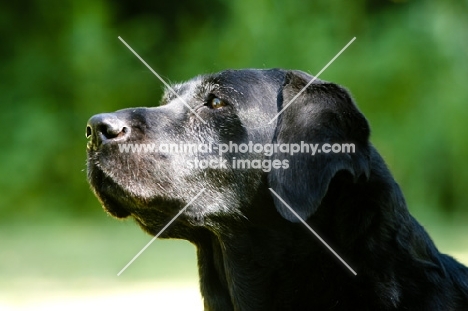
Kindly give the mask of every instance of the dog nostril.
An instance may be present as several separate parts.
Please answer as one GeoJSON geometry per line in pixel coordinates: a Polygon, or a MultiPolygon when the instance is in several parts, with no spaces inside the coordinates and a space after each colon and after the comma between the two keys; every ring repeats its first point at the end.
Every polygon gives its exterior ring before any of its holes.
{"type": "Polygon", "coordinates": [[[111,139],[118,138],[126,134],[128,130],[127,127],[123,126],[117,122],[118,123],[104,123],[99,126],[101,127],[98,127],[98,131],[102,133],[106,140],[107,139],[111,139]]]}
{"type": "Polygon", "coordinates": [[[89,138],[91,137],[92,133],[92,128],[88,125],[86,129],[86,138],[90,139],[89,138]]]}
{"type": "Polygon", "coordinates": [[[131,129],[130,128],[124,119],[120,118],[114,114],[109,114],[106,113],[93,116],[88,122],[86,130],[86,137],[90,139],[89,146],[93,148],[99,147],[103,142],[126,137],[126,136],[130,134],[131,129]]]}

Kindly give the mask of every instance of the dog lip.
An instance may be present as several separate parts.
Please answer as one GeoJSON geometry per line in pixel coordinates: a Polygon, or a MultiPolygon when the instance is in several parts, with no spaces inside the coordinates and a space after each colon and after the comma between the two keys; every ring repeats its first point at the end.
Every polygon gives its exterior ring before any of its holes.
{"type": "Polygon", "coordinates": [[[120,219],[124,219],[130,216],[131,214],[130,212],[123,208],[119,206],[120,207],[116,208],[113,205],[111,208],[111,205],[106,205],[102,204],[103,208],[107,213],[116,218],[120,219]]]}
{"type": "Polygon", "coordinates": [[[132,214],[118,202],[117,202],[108,195],[104,193],[97,189],[93,186],[92,188],[103,208],[108,214],[116,218],[122,219],[128,217],[132,214]]]}
{"type": "Polygon", "coordinates": [[[92,190],[98,199],[102,206],[105,211],[110,215],[114,217],[122,219],[127,217],[132,214],[119,202],[114,199],[114,197],[120,197],[114,194],[122,191],[118,185],[111,180],[104,181],[104,179],[108,179],[102,171],[95,164],[89,163],[88,166],[88,180],[92,190]],[[106,184],[109,185],[109,181],[111,183],[112,191],[102,189],[102,185],[106,184]]]}

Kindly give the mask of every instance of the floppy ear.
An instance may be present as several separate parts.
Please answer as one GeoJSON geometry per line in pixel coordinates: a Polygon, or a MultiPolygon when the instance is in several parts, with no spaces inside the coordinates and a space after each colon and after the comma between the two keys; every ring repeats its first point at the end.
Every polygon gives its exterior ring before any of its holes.
{"type": "MultiPolygon", "coordinates": [[[[356,107],[347,91],[337,85],[319,80],[315,80],[312,84],[299,95],[284,111],[277,119],[277,126],[273,140],[273,144],[286,144],[290,146],[294,144],[318,144],[317,152],[313,156],[311,150],[307,153],[297,153],[293,155],[287,153],[277,152],[272,155],[271,160],[288,161],[289,168],[273,169],[268,176],[269,185],[304,221],[315,212],[326,194],[332,178],[340,171],[347,171],[352,175],[355,183],[362,176],[369,178],[369,145],[368,140],[370,132],[368,124],[366,120],[356,107]],[[345,144],[355,144],[354,153],[336,153],[332,151],[324,153],[335,144],[339,144],[340,148],[345,144]],[[326,146],[325,150],[321,149],[324,144],[331,144],[326,146]]],[[[300,71],[290,71],[286,73],[284,82],[278,94],[278,113],[314,78],[300,71]]],[[[284,204],[273,195],[278,212],[286,219],[293,222],[299,221],[284,204]]],[[[335,152],[339,145],[335,145],[335,152]]]]}

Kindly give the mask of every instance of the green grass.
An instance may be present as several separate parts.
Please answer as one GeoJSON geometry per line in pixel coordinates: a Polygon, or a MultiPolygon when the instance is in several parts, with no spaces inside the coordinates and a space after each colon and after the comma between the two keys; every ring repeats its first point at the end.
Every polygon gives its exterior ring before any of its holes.
{"type": "Polygon", "coordinates": [[[468,267],[468,224],[456,223],[458,224],[445,224],[425,225],[426,229],[430,235],[440,252],[450,255],[468,267]]]}
{"type": "MultiPolygon", "coordinates": [[[[109,218],[98,222],[80,223],[28,224],[4,225],[0,227],[0,304],[20,305],[26,301],[34,302],[46,299],[55,300],[64,293],[78,297],[87,296],[91,293],[98,296],[117,290],[121,296],[132,291],[142,291],[150,286],[155,292],[171,289],[182,294],[188,287],[194,294],[198,289],[198,280],[195,247],[186,241],[172,240],[157,240],[118,277],[117,273],[152,239],[131,221],[120,222],[109,218]]],[[[426,228],[442,252],[450,254],[468,266],[468,244],[467,225],[426,225],[426,228]]]]}
{"type": "MultiPolygon", "coordinates": [[[[19,278],[68,279],[87,278],[112,279],[117,278],[117,273],[151,240],[151,236],[144,233],[131,221],[120,222],[112,220],[101,223],[71,223],[48,225],[35,225],[1,226],[0,231],[2,250],[2,255],[0,259],[0,274],[2,280],[11,280],[19,278]]],[[[197,277],[195,249],[189,242],[177,240],[156,240],[118,279],[192,279],[197,277]]]]}
{"type": "Polygon", "coordinates": [[[149,247],[120,276],[116,275],[152,238],[144,233],[131,221],[118,222],[109,218],[99,223],[66,223],[50,225],[21,224],[8,226],[3,225],[0,229],[0,242],[2,250],[0,256],[0,310],[2,304],[20,305],[26,302],[33,304],[50,296],[53,301],[62,296],[86,296],[90,293],[98,295],[126,288],[128,292],[133,289],[149,287],[154,289],[183,288],[189,287],[195,290],[198,286],[195,248],[189,242],[176,240],[157,240],[149,247]]]}

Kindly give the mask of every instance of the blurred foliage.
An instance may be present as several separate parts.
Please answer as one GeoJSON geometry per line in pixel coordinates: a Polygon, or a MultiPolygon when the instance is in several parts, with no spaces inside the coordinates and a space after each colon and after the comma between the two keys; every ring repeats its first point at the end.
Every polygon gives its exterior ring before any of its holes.
{"type": "Polygon", "coordinates": [[[335,1],[322,0],[313,2],[268,0],[250,1],[112,1],[108,0],[56,1],[27,0],[19,2],[5,1],[0,4],[0,103],[1,141],[0,166],[0,221],[22,220],[31,221],[102,217],[103,213],[87,185],[85,169],[85,127],[87,119],[94,114],[134,106],[156,106],[161,95],[162,85],[153,75],[116,37],[121,36],[159,73],[169,81],[185,80],[199,74],[231,68],[264,68],[279,67],[303,70],[315,75],[354,35],[357,39],[320,77],[339,83],[349,88],[374,129],[372,140],[386,160],[406,195],[410,208],[416,213],[468,218],[468,145],[466,137],[468,130],[468,2],[458,0],[436,1],[389,1],[385,0],[335,1]]]}

